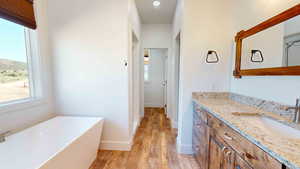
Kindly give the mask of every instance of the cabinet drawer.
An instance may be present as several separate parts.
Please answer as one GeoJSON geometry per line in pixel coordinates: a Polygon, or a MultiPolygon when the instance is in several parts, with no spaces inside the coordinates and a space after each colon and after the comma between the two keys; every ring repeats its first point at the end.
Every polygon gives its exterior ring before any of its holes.
{"type": "Polygon", "coordinates": [[[249,141],[241,135],[232,129],[221,121],[216,118],[212,116],[208,116],[208,124],[211,128],[214,134],[221,138],[230,146],[246,161],[254,168],[257,169],[282,169],[282,164],[272,157],[265,152],[254,144],[249,141]]]}

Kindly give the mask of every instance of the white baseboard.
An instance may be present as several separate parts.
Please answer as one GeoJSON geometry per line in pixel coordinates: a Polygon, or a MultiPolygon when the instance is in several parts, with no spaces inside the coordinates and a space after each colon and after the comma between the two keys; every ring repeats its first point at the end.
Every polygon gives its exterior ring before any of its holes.
{"type": "Polygon", "coordinates": [[[135,132],[136,133],[138,128],[140,124],[139,122],[135,122],[133,125],[133,137],[135,136],[135,132]]]}
{"type": "Polygon", "coordinates": [[[132,141],[101,141],[100,148],[102,150],[113,150],[126,151],[130,151],[132,146],[132,141]]]}
{"type": "Polygon", "coordinates": [[[130,141],[101,141],[100,148],[102,150],[111,150],[126,151],[130,151],[133,143],[133,140],[137,131],[137,130],[140,125],[140,121],[142,120],[140,120],[136,123],[135,123],[133,127],[134,127],[133,133],[131,138],[130,141]]]}
{"type": "Polygon", "coordinates": [[[180,144],[182,145],[177,144],[177,152],[180,154],[193,154],[193,152],[192,145],[184,144],[180,144]]]}

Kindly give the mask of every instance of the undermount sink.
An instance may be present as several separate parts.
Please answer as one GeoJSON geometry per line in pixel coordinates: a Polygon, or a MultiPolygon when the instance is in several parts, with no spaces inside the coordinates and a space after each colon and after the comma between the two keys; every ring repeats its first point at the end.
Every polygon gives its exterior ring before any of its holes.
{"type": "Polygon", "coordinates": [[[273,119],[266,117],[259,117],[262,122],[263,126],[268,130],[277,135],[280,135],[286,137],[284,138],[296,139],[300,139],[300,130],[295,129],[287,125],[281,123],[273,119]]]}
{"type": "Polygon", "coordinates": [[[242,118],[247,118],[254,120],[253,123],[255,125],[261,128],[265,131],[275,135],[290,139],[300,139],[300,130],[295,129],[289,126],[279,122],[274,119],[264,116],[263,115],[259,113],[243,112],[232,112],[232,114],[236,116],[240,116],[242,118]]]}

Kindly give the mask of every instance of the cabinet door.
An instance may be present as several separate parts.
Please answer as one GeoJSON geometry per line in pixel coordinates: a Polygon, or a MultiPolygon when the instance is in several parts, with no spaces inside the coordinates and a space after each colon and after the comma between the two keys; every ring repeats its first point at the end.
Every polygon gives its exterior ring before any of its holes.
{"type": "Polygon", "coordinates": [[[225,147],[222,145],[213,138],[211,138],[210,140],[209,149],[210,147],[209,151],[210,149],[209,156],[209,169],[221,169],[223,155],[222,154],[222,149],[225,147]]]}
{"type": "Polygon", "coordinates": [[[236,155],[235,164],[235,169],[253,169],[247,162],[243,160],[240,156],[236,155]]]}
{"type": "Polygon", "coordinates": [[[209,127],[203,121],[199,120],[197,121],[195,121],[194,125],[193,140],[193,144],[194,154],[197,161],[201,169],[208,169],[208,160],[209,136],[209,127]]]}
{"type": "Polygon", "coordinates": [[[209,153],[209,169],[234,169],[234,164],[235,158],[234,160],[235,155],[233,150],[231,148],[227,147],[215,138],[213,137],[210,138],[209,153]]]}

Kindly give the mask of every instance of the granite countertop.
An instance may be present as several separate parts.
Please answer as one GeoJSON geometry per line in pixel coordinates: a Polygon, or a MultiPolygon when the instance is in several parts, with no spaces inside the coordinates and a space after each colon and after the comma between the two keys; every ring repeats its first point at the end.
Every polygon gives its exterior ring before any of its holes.
{"type": "Polygon", "coordinates": [[[196,93],[193,93],[193,101],[200,106],[205,109],[235,130],[262,149],[267,152],[273,157],[291,169],[300,169],[300,136],[298,137],[280,130],[270,127],[264,119],[271,119],[282,124],[292,127],[297,130],[300,129],[300,126],[295,124],[291,123],[291,116],[287,116],[288,113],[284,113],[283,111],[279,112],[278,109],[285,109],[285,106],[275,104],[275,103],[247,97],[229,93],[206,93],[200,92],[196,93]],[[249,116],[238,115],[234,115],[233,112],[246,113],[257,113],[258,115],[249,116]],[[265,107],[273,108],[274,112],[270,111],[266,111],[265,107]]]}

